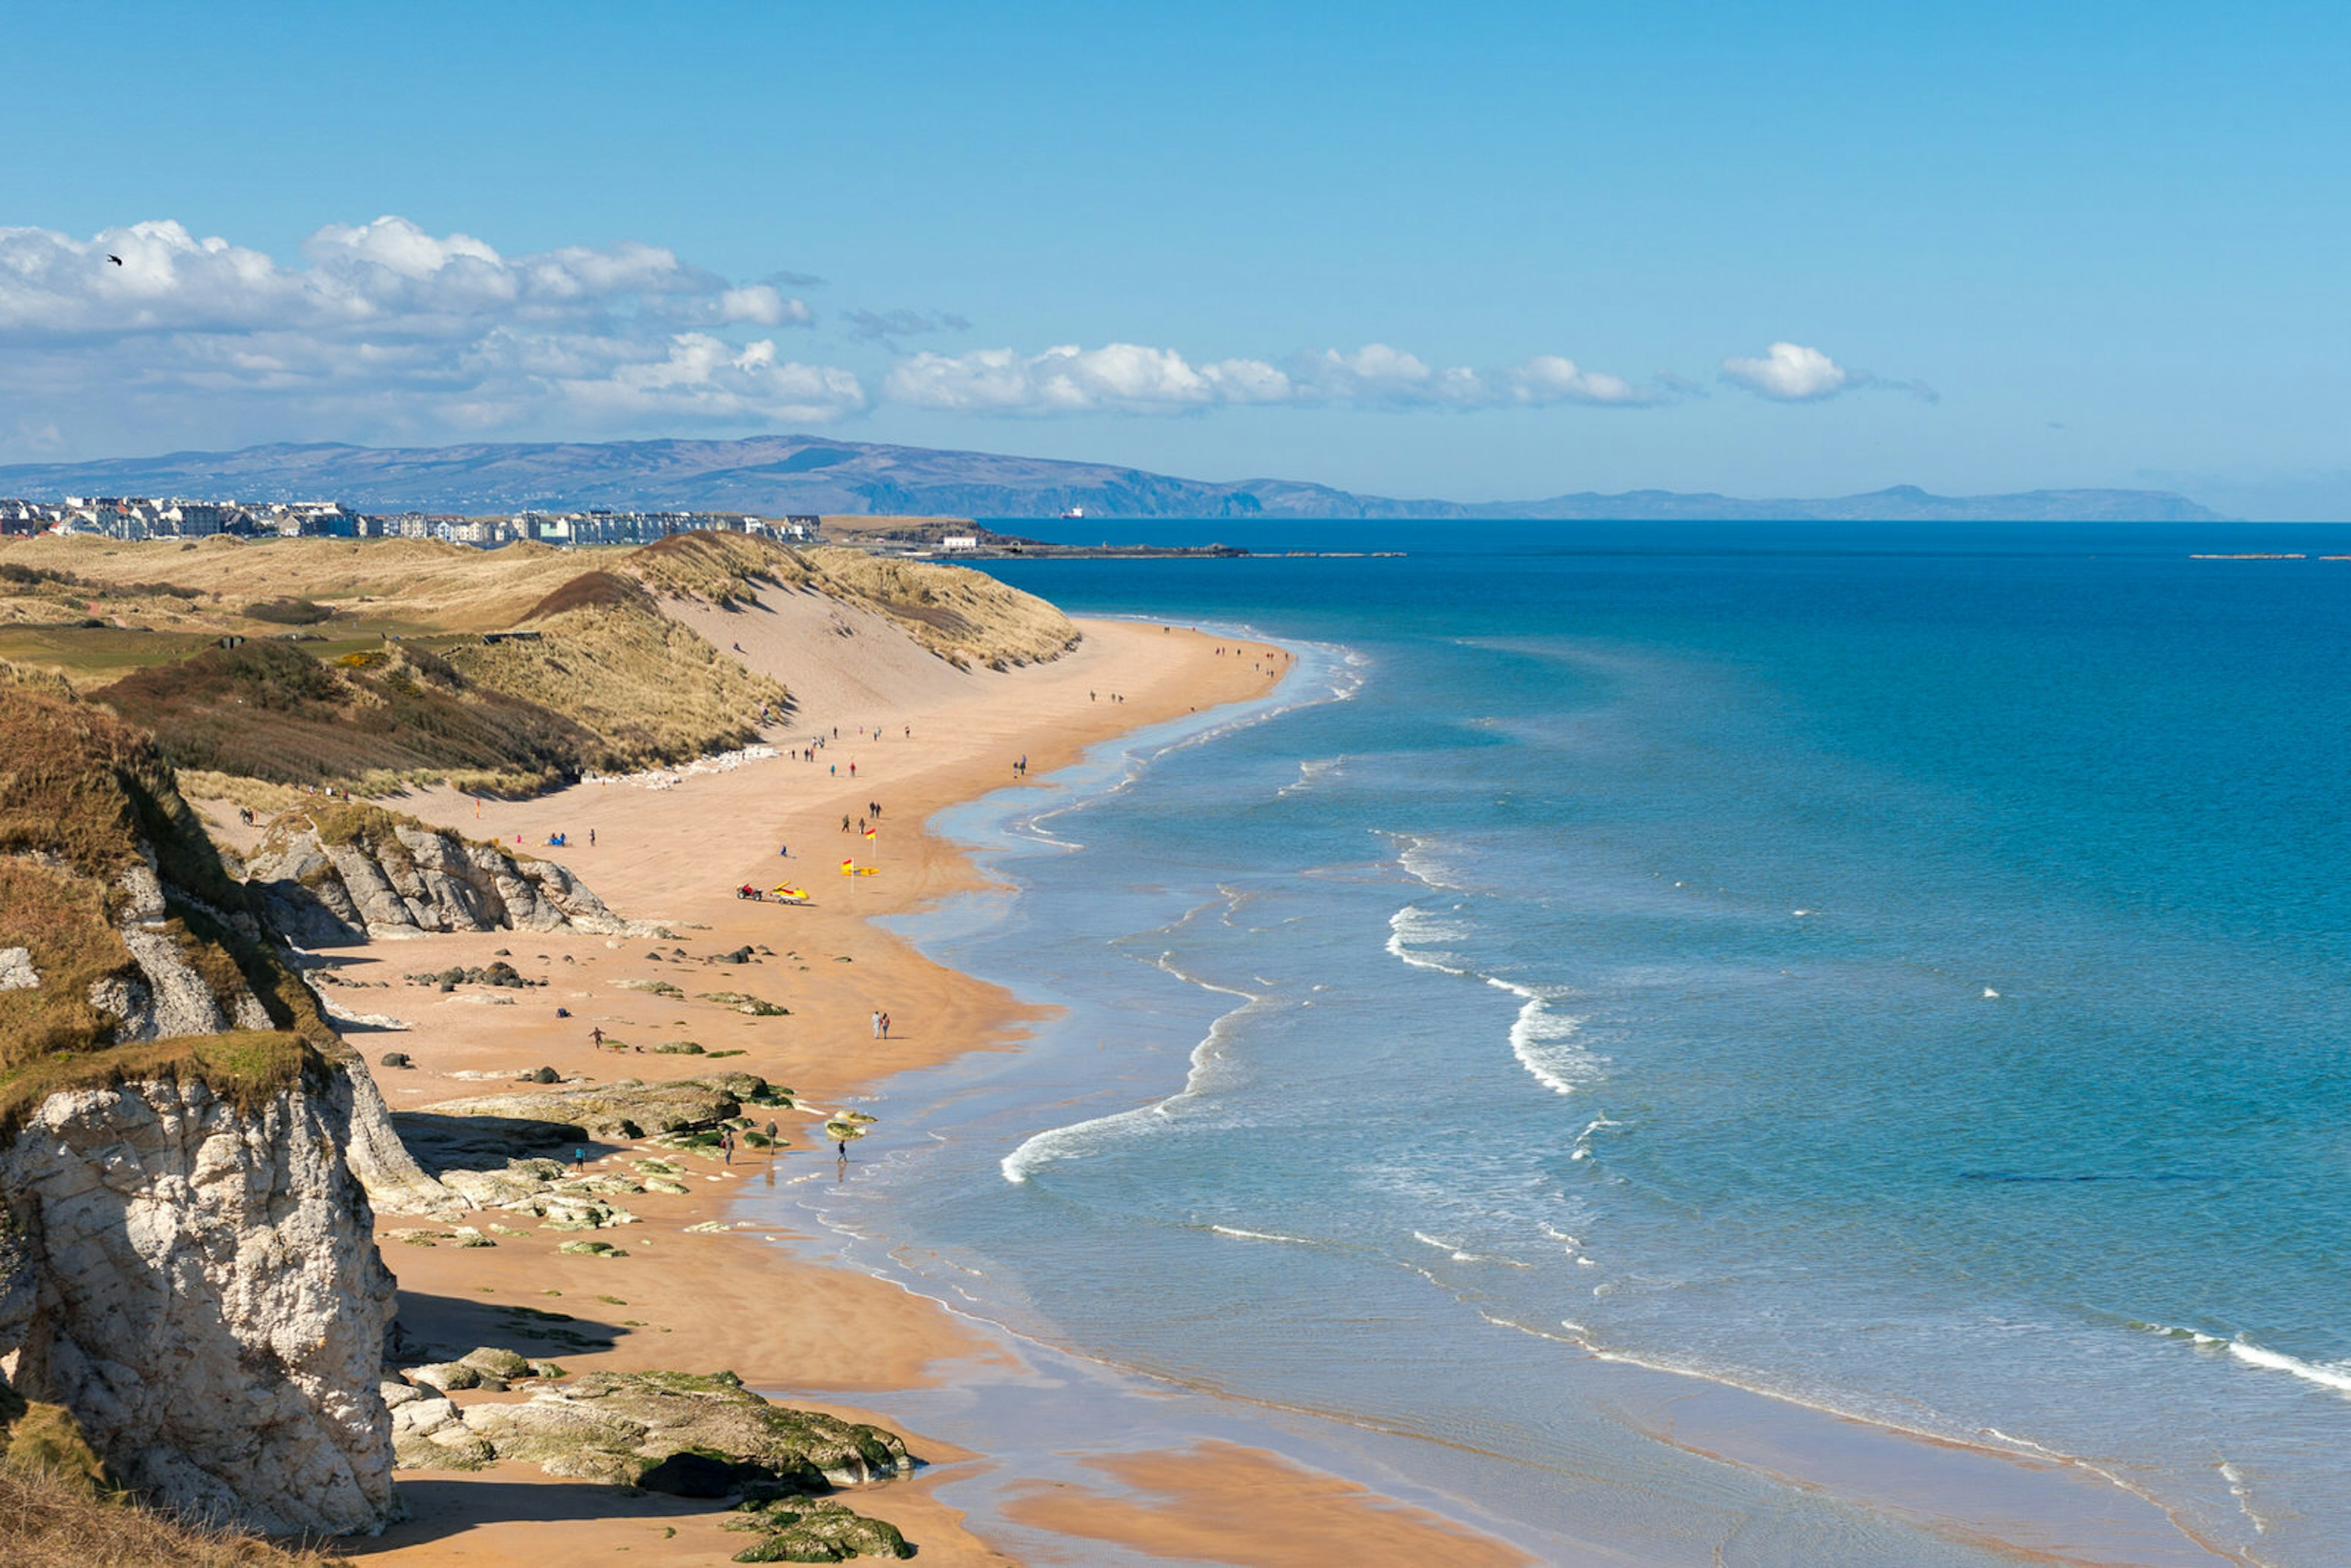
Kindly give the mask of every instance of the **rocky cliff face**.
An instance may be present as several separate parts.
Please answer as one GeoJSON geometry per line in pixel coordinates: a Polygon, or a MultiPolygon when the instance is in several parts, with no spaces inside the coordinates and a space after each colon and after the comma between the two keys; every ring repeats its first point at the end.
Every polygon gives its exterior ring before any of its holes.
{"type": "Polygon", "coordinates": [[[115,1476],[171,1508],[271,1531],[371,1531],[392,1512],[390,1424],[376,1376],[393,1286],[373,1247],[371,1210],[346,1154],[356,1142],[397,1149],[380,1102],[300,979],[266,943],[246,890],[229,878],[150,740],[110,716],[61,696],[0,681],[0,1375],[23,1397],[63,1408],[115,1476]]]}
{"type": "Polygon", "coordinates": [[[617,917],[565,868],[359,803],[340,802],[286,813],[273,823],[265,842],[246,862],[248,883],[271,927],[299,946],[351,946],[375,937],[452,931],[572,929],[607,935],[654,935],[658,927],[617,917]]]}
{"type": "Polygon", "coordinates": [[[377,1375],[393,1284],[374,1247],[366,1199],[341,1157],[353,1107],[348,1080],[331,1071],[244,1106],[199,1083],[159,1079],[55,1093],[43,1100],[0,1155],[0,1181],[18,1232],[14,1280],[0,1289],[0,1364],[20,1394],[66,1406],[121,1480],[178,1509],[274,1533],[370,1531],[392,1511],[390,1420],[377,1375]]]}

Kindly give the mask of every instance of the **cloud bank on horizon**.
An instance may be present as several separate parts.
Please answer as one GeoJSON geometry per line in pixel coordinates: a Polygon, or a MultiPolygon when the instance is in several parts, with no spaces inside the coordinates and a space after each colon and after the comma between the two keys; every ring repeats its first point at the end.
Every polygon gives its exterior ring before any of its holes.
{"type": "MultiPolygon", "coordinates": [[[[974,416],[1043,418],[1086,413],[1184,415],[1219,408],[1283,406],[1395,412],[1562,407],[1655,408],[1704,393],[1695,382],[1664,372],[1639,382],[1545,351],[1498,367],[1442,366],[1386,344],[1197,361],[1173,349],[1131,343],[905,352],[899,339],[971,329],[962,318],[938,311],[845,309],[828,321],[776,280],[740,284],[685,263],[668,248],[632,242],[507,256],[469,234],[434,235],[403,217],[317,229],[297,266],[166,219],[105,230],[86,241],[38,227],[0,227],[0,341],[13,370],[0,388],[0,456],[40,457],[78,444],[93,424],[166,444],[235,434],[235,426],[307,439],[708,432],[835,422],[889,405],[974,416]],[[792,331],[890,356],[864,372],[779,346],[792,331]]],[[[1866,387],[1933,393],[1841,365],[1822,350],[1781,340],[1761,357],[1722,360],[1722,381],[1780,403],[1816,402],[1866,387]]]]}

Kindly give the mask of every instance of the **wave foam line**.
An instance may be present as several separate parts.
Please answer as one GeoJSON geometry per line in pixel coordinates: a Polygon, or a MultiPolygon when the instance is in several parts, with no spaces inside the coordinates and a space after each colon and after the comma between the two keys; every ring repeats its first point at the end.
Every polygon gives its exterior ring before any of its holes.
{"type": "Polygon", "coordinates": [[[1458,976],[1468,976],[1474,972],[1461,955],[1444,948],[1425,951],[1427,943],[1464,940],[1474,934],[1467,925],[1445,920],[1416,905],[1406,904],[1394,913],[1389,918],[1390,935],[1384,947],[1391,956],[1410,966],[1458,976]]]}
{"type": "Polygon", "coordinates": [[[1401,843],[1396,856],[1399,866],[1416,880],[1433,890],[1447,892],[1465,892],[1469,890],[1463,884],[1449,879],[1450,868],[1440,863],[1432,850],[1433,840],[1405,834],[1393,835],[1401,843]]]}
{"type": "Polygon", "coordinates": [[[1522,998],[1522,1005],[1509,1034],[1513,1054],[1526,1071],[1540,1082],[1562,1096],[1573,1094],[1599,1075],[1602,1060],[1587,1051],[1562,1044],[1579,1033],[1583,1019],[1549,1012],[1548,1004],[1562,995],[1486,976],[1488,985],[1522,998]]]}
{"type": "Polygon", "coordinates": [[[1464,941],[1475,936],[1474,927],[1408,904],[1391,915],[1385,952],[1412,967],[1473,978],[1521,998],[1521,1006],[1508,1035],[1514,1057],[1531,1076],[1556,1093],[1569,1096],[1600,1077],[1605,1060],[1582,1048],[1565,1044],[1580,1032],[1583,1019],[1552,1012],[1550,1005],[1573,993],[1564,988],[1531,987],[1479,972],[1463,954],[1428,944],[1464,941]]]}
{"type": "Polygon", "coordinates": [[[2351,1366],[2309,1362],[2239,1339],[2229,1342],[2227,1348],[2232,1358],[2254,1366],[2285,1373],[2308,1382],[2341,1394],[2351,1395],[2351,1366]]]}
{"type": "Polygon", "coordinates": [[[1311,1239],[1280,1233],[1270,1233],[1211,1223],[1207,1228],[1214,1233],[1235,1239],[1272,1242],[1311,1247],[1322,1245],[1311,1239]]]}
{"type": "Polygon", "coordinates": [[[1279,789],[1276,792],[1277,800],[1314,789],[1322,780],[1338,770],[1346,759],[1344,755],[1327,758],[1301,760],[1300,777],[1292,782],[1279,789]]]}
{"type": "Polygon", "coordinates": [[[1118,1141],[1128,1131],[1172,1120],[1175,1107],[1201,1094],[1215,1063],[1223,1056],[1223,1041],[1246,1016],[1269,1005],[1270,998],[1214,984],[1177,970],[1164,954],[1155,966],[1202,988],[1246,998],[1241,1006],[1217,1018],[1191,1053],[1186,1084],[1177,1093],[1145,1105],[1041,1132],[1028,1138],[1001,1160],[998,1167],[1006,1182],[1024,1186],[1040,1167],[1059,1161],[1082,1158],[1118,1141]]]}

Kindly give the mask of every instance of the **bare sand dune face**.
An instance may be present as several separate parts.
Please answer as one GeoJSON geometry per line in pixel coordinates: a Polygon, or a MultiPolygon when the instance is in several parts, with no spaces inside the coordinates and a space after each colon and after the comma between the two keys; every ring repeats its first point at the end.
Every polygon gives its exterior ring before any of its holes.
{"type": "Polygon", "coordinates": [[[790,716],[786,729],[809,732],[897,716],[902,726],[915,715],[929,716],[1005,679],[998,671],[961,669],[919,645],[894,623],[871,609],[809,589],[767,589],[758,603],[722,608],[698,599],[664,599],[664,612],[755,673],[780,683],[789,694],[790,716]]]}

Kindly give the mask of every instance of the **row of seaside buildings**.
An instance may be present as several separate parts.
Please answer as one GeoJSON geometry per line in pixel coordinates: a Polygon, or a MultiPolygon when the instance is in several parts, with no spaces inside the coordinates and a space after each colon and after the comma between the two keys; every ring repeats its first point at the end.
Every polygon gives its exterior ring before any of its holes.
{"type": "Polygon", "coordinates": [[[643,544],[684,531],[718,530],[755,534],[789,542],[815,541],[820,532],[819,517],[796,515],[776,520],[736,513],[597,509],[559,512],[523,511],[507,517],[471,517],[410,512],[380,514],[360,512],[335,502],[255,502],[89,497],[53,502],[0,497],[0,536],[83,533],[120,539],[191,538],[224,534],[248,537],[426,538],[490,549],[526,539],[558,545],[643,544]]]}

